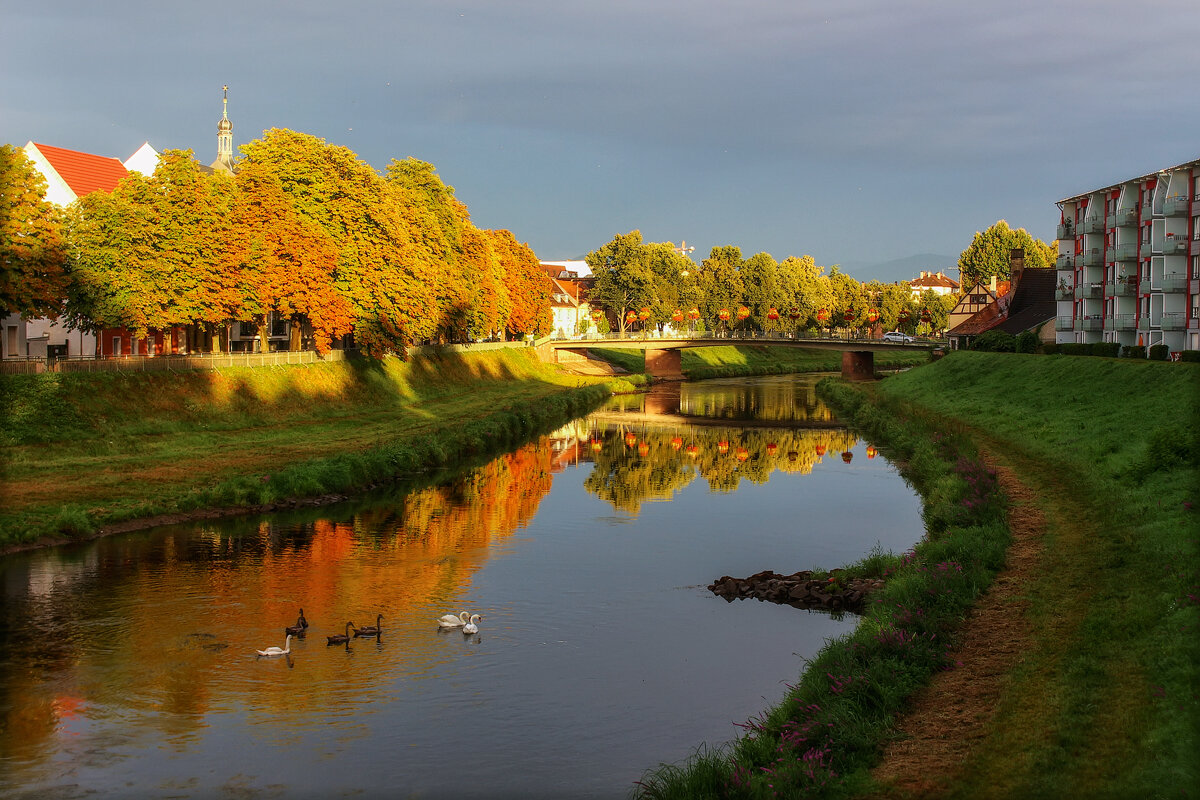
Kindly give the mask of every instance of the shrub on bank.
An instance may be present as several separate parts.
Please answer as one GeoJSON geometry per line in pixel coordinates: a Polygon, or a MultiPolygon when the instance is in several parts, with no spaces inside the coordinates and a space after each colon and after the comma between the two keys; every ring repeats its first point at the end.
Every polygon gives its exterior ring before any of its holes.
{"type": "Polygon", "coordinates": [[[853,633],[827,643],[778,706],[744,724],[745,736],[726,748],[700,751],[686,766],[662,766],[638,784],[636,795],[643,798],[751,798],[776,796],[843,797],[861,790],[891,722],[909,696],[928,682],[936,670],[955,667],[946,658],[955,628],[1003,563],[1009,537],[1005,518],[1007,505],[993,473],[979,462],[968,440],[951,432],[933,430],[895,404],[884,407],[869,404],[859,390],[828,378],[817,385],[819,394],[854,428],[883,447],[921,493],[928,537],[891,565],[887,582],[853,633]]]}
{"type": "Polygon", "coordinates": [[[1169,346],[1164,344],[1151,345],[1148,351],[1148,357],[1150,360],[1165,361],[1168,359],[1169,353],[1169,346]]]}

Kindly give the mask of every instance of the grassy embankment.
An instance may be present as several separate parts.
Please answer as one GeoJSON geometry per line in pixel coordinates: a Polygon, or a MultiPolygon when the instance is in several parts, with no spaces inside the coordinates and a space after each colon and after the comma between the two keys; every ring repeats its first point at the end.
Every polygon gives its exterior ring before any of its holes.
{"type": "Polygon", "coordinates": [[[959,353],[865,389],[826,385],[828,396],[867,435],[885,446],[922,493],[928,538],[900,562],[877,555],[855,566],[854,571],[890,573],[892,580],[854,633],[826,646],[779,705],[747,724],[748,734],[730,747],[702,752],[685,767],[667,767],[649,776],[639,794],[650,797],[905,796],[902,791],[873,783],[870,772],[911,692],[951,663],[935,642],[950,643],[971,602],[1003,563],[1006,541],[1005,504],[970,453],[975,442],[1031,490],[1047,520],[1040,561],[1024,584],[1032,646],[1016,669],[1003,677],[997,713],[963,765],[941,783],[947,797],[1190,796],[1200,777],[1200,559],[1198,555],[1200,453],[1197,399],[1200,395],[1200,367],[1188,364],[1004,354],[959,353]]]}
{"type": "MultiPolygon", "coordinates": [[[[681,356],[682,370],[688,379],[699,379],[808,372],[841,371],[841,351],[776,347],[766,345],[724,345],[684,349],[681,356]]],[[[642,373],[645,369],[644,350],[630,348],[594,348],[589,352],[632,373],[642,373]]],[[[928,352],[922,351],[880,352],[875,354],[876,369],[891,369],[915,366],[929,361],[928,352]]]]}
{"type": "Polygon", "coordinates": [[[301,366],[174,373],[82,373],[0,377],[0,457],[4,466],[0,547],[89,534],[112,523],[201,509],[251,507],[363,490],[396,477],[447,464],[474,453],[490,453],[594,408],[613,386],[630,391],[632,384],[567,376],[525,351],[505,351],[386,362],[351,361],[301,366]]]}

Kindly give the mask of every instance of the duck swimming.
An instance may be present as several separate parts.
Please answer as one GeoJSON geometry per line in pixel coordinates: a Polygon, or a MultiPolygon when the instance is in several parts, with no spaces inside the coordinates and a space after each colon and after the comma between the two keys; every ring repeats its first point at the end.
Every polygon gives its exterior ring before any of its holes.
{"type": "Polygon", "coordinates": [[[304,615],[302,607],[299,611],[299,615],[295,625],[285,627],[285,633],[300,636],[304,636],[309,624],[304,615]]]}
{"type": "Polygon", "coordinates": [[[354,627],[354,623],[350,620],[346,625],[344,634],[338,634],[327,636],[328,645],[340,644],[349,642],[352,637],[349,634],[350,629],[354,627]]]}
{"type": "Polygon", "coordinates": [[[361,637],[376,636],[381,633],[381,626],[382,614],[377,615],[377,622],[375,626],[367,626],[360,628],[356,628],[355,635],[361,637]]]}

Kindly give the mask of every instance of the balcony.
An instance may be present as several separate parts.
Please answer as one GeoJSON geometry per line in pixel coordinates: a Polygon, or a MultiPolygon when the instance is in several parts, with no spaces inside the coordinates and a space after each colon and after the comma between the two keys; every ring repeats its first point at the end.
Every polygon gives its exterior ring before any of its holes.
{"type": "Polygon", "coordinates": [[[1183,293],[1187,291],[1188,287],[1188,279],[1182,275],[1175,274],[1164,277],[1160,282],[1161,290],[1165,293],[1183,293]]]}
{"type": "Polygon", "coordinates": [[[1178,195],[1176,196],[1167,197],[1164,203],[1164,216],[1170,217],[1183,216],[1187,215],[1189,208],[1189,202],[1190,198],[1186,195],[1178,195]]]}
{"type": "Polygon", "coordinates": [[[1106,330],[1127,331],[1136,330],[1137,326],[1137,315],[1131,313],[1127,314],[1117,314],[1110,317],[1105,321],[1106,330]]]}
{"type": "Polygon", "coordinates": [[[1097,218],[1086,218],[1081,225],[1081,231],[1086,234],[1105,233],[1105,220],[1101,217],[1097,218]]]}
{"type": "Polygon", "coordinates": [[[1074,291],[1074,299],[1101,299],[1103,296],[1103,288],[1101,284],[1094,283],[1077,286],[1074,291]]]}
{"type": "Polygon", "coordinates": [[[1186,329],[1187,325],[1186,315],[1182,312],[1169,312],[1162,315],[1160,321],[1160,328],[1164,331],[1181,331],[1186,329]]]}
{"type": "Polygon", "coordinates": [[[1136,226],[1138,221],[1138,212],[1137,208],[1121,209],[1115,213],[1108,216],[1106,221],[1108,227],[1123,227],[1136,226]]]}
{"type": "Polygon", "coordinates": [[[1087,317],[1075,320],[1075,330],[1084,332],[1103,331],[1103,323],[1102,318],[1098,317],[1087,317]]]}
{"type": "Polygon", "coordinates": [[[1150,258],[1153,254],[1153,245],[1149,242],[1143,242],[1140,246],[1140,258],[1150,258]]]}
{"type": "Polygon", "coordinates": [[[1150,316],[1139,316],[1138,319],[1138,330],[1147,330],[1150,328],[1151,320],[1150,316]]]}
{"type": "Polygon", "coordinates": [[[1152,290],[1152,283],[1150,279],[1144,279],[1140,281],[1139,290],[1140,294],[1149,294],[1152,290]]]}
{"type": "Polygon", "coordinates": [[[1120,279],[1106,285],[1106,289],[1109,296],[1118,297],[1136,297],[1138,293],[1138,287],[1136,279],[1120,279]]]}
{"type": "Polygon", "coordinates": [[[1139,248],[1136,243],[1126,243],[1118,245],[1114,248],[1115,252],[1114,257],[1108,260],[1121,261],[1132,261],[1138,259],[1139,248]]]}
{"type": "Polygon", "coordinates": [[[1059,255],[1056,261],[1056,268],[1061,270],[1073,268],[1074,256],[1069,254],[1059,255]]]}
{"type": "Polygon", "coordinates": [[[1183,236],[1169,236],[1165,238],[1163,245],[1163,255],[1184,255],[1188,254],[1189,248],[1189,242],[1187,238],[1183,236]]]}
{"type": "Polygon", "coordinates": [[[1074,237],[1074,225],[1070,223],[1060,223],[1056,229],[1056,238],[1062,240],[1074,237]]]}
{"type": "Polygon", "coordinates": [[[1074,329],[1072,316],[1060,316],[1056,318],[1055,329],[1057,331],[1073,331],[1074,329]]]}
{"type": "Polygon", "coordinates": [[[1074,287],[1063,285],[1059,285],[1055,290],[1055,299],[1059,301],[1074,300],[1074,287]]]}
{"type": "Polygon", "coordinates": [[[1086,250],[1082,253],[1076,256],[1075,262],[1076,266],[1103,266],[1104,262],[1104,254],[1101,248],[1093,248],[1090,250],[1086,250]]]}

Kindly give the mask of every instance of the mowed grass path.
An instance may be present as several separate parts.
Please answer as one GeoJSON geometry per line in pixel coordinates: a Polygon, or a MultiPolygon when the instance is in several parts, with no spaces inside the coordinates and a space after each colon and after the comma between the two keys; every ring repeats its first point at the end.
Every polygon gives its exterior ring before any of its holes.
{"type": "Polygon", "coordinates": [[[187,496],[237,478],[257,476],[264,480],[284,467],[427,437],[497,412],[530,405],[584,382],[537,363],[531,353],[507,352],[373,364],[337,363],[298,367],[173,374],[120,374],[20,376],[3,381],[3,508],[0,512],[0,540],[26,539],[48,530],[64,507],[77,507],[99,522],[176,509],[187,496]]]}

